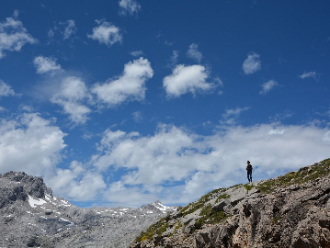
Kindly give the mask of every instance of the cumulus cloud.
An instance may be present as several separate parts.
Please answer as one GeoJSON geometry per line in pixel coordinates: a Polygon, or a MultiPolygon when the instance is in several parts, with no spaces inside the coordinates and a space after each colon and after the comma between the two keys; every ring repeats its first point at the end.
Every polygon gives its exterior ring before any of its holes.
{"type": "Polygon", "coordinates": [[[142,58],[133,61],[126,64],[124,70],[123,74],[115,80],[111,79],[103,84],[95,84],[92,88],[92,93],[96,94],[98,100],[106,104],[111,107],[115,106],[122,103],[126,101],[139,101],[144,100],[146,88],[145,84],[148,79],[152,78],[153,72],[149,60],[142,58]]]}
{"type": "Polygon", "coordinates": [[[72,161],[68,169],[56,169],[55,173],[50,173],[46,174],[45,179],[54,191],[59,195],[64,196],[76,201],[91,201],[97,199],[101,195],[103,190],[106,189],[106,185],[101,174],[85,168],[83,164],[77,161],[72,161]]]}
{"type": "Polygon", "coordinates": [[[171,75],[167,76],[163,79],[163,86],[165,89],[168,97],[179,97],[184,94],[190,92],[194,95],[197,92],[204,91],[208,91],[215,87],[212,83],[206,82],[208,75],[204,66],[198,65],[184,66],[186,65],[178,65],[173,71],[171,75]]]}
{"type": "Polygon", "coordinates": [[[16,95],[13,89],[3,81],[1,79],[0,81],[0,98],[4,96],[4,97],[9,96],[14,96],[16,95]]]}
{"type": "Polygon", "coordinates": [[[263,84],[262,85],[262,90],[258,93],[262,94],[266,94],[267,93],[274,88],[274,87],[279,85],[277,81],[273,80],[271,80],[263,84]]]}
{"type": "Polygon", "coordinates": [[[61,66],[56,63],[56,59],[55,58],[39,56],[37,58],[36,56],[33,62],[37,70],[38,75],[39,74],[43,74],[52,71],[56,71],[61,69],[61,66]]]}
{"type": "MultiPolygon", "coordinates": [[[[113,201],[129,204],[134,195],[149,196],[146,201],[151,201],[150,196],[154,200],[158,198],[165,202],[178,203],[185,203],[195,200],[197,196],[218,187],[226,187],[238,183],[245,182],[245,170],[246,160],[250,160],[255,167],[254,174],[255,180],[275,176],[285,171],[294,170],[302,166],[327,158],[330,145],[330,130],[326,128],[300,125],[284,125],[278,124],[262,124],[249,127],[233,126],[209,136],[202,136],[172,125],[160,125],[157,132],[152,136],[142,136],[137,133],[127,133],[120,130],[116,131],[106,130],[99,145],[99,154],[93,156],[92,163],[97,169],[104,170],[109,168],[118,169],[123,168],[128,172],[110,186],[112,191],[106,196],[113,201]],[[126,192],[130,195],[124,200],[118,196],[126,192]],[[111,198],[112,193],[116,195],[111,198]]],[[[240,109],[227,112],[240,112],[240,109]]]]}
{"type": "Polygon", "coordinates": [[[320,75],[318,75],[320,74],[314,71],[306,72],[306,71],[302,74],[298,76],[302,79],[309,78],[311,78],[315,79],[315,80],[319,78],[320,75]]]}
{"type": "Polygon", "coordinates": [[[201,62],[202,58],[203,57],[201,52],[198,49],[198,44],[192,43],[189,47],[188,51],[187,52],[187,56],[192,59],[198,62],[199,63],[201,62]]]}
{"type": "Polygon", "coordinates": [[[61,83],[60,88],[56,94],[55,93],[51,99],[51,103],[55,103],[63,107],[64,113],[68,114],[71,121],[76,124],[82,124],[86,122],[88,118],[88,114],[92,111],[88,107],[83,104],[83,101],[90,99],[90,95],[83,80],[80,78],[72,76],[64,78],[61,83]]]}
{"type": "Polygon", "coordinates": [[[104,20],[96,20],[96,23],[100,25],[98,26],[93,28],[93,30],[92,34],[88,34],[87,37],[97,41],[102,44],[104,44],[110,46],[117,42],[120,43],[122,42],[122,36],[120,32],[119,28],[104,20]]]}
{"type": "Polygon", "coordinates": [[[133,0],[120,0],[119,3],[120,8],[120,12],[119,13],[123,15],[129,14],[131,15],[136,14],[141,10],[141,6],[137,1],[133,0]]]}
{"type": "Polygon", "coordinates": [[[44,119],[37,113],[26,113],[12,120],[1,119],[0,124],[0,172],[4,173],[12,170],[17,171],[23,171],[29,174],[41,176],[48,170],[52,170],[62,158],[61,152],[66,146],[64,142],[64,137],[67,135],[61,131],[58,127],[53,125],[51,121],[44,119]]]}
{"type": "Polygon", "coordinates": [[[76,33],[77,29],[76,25],[74,20],[68,20],[68,21],[64,23],[62,23],[66,25],[63,35],[63,39],[65,40],[70,38],[71,36],[72,35],[76,33]]]}
{"type": "Polygon", "coordinates": [[[260,55],[255,53],[250,53],[252,54],[248,54],[248,56],[243,63],[242,67],[245,74],[252,74],[260,70],[261,68],[261,66],[260,55]]]}
{"type": "Polygon", "coordinates": [[[18,12],[14,12],[14,17],[10,17],[6,18],[6,21],[0,22],[0,59],[4,57],[5,55],[4,51],[20,51],[22,47],[26,44],[36,44],[37,40],[32,37],[23,26],[22,22],[17,20],[18,12]]]}

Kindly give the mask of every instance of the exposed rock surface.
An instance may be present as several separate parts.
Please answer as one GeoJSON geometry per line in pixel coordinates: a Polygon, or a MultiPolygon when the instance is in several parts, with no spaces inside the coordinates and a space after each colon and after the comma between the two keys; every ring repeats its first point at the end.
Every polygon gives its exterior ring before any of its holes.
{"type": "Polygon", "coordinates": [[[162,219],[145,231],[131,244],[130,248],[164,247],[168,248],[175,247],[180,248],[225,247],[241,248],[246,247],[256,248],[277,247],[305,248],[310,247],[330,247],[330,159],[302,168],[296,172],[291,172],[271,180],[257,182],[253,184],[239,185],[230,188],[214,190],[200,199],[162,219]]]}
{"type": "Polygon", "coordinates": [[[173,208],[163,206],[159,201],[137,209],[129,208],[80,208],[73,205],[63,198],[54,196],[52,192],[43,182],[42,178],[29,176],[22,172],[10,172],[3,175],[0,174],[0,247],[114,247],[118,248],[128,246],[140,232],[173,210],[173,208]]]}

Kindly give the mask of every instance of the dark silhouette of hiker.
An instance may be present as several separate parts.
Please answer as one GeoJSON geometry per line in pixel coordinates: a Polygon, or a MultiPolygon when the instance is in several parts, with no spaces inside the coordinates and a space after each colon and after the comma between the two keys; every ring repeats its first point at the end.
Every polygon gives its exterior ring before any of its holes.
{"type": "Polygon", "coordinates": [[[250,161],[247,161],[247,168],[246,166],[247,173],[247,177],[249,182],[252,182],[252,172],[253,168],[251,164],[250,165],[250,161]]]}

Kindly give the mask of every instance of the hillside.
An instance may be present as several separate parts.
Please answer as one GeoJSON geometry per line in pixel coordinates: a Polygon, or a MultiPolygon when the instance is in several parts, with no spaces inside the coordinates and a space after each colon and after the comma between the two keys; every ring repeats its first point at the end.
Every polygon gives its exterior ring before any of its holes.
{"type": "Polygon", "coordinates": [[[252,184],[236,185],[229,188],[217,189],[205,195],[196,201],[163,218],[140,234],[129,248],[164,247],[169,248],[173,247],[182,248],[223,247],[241,248],[246,247],[258,247],[262,248],[271,247],[291,247],[295,248],[320,247],[330,247],[330,159],[304,167],[295,172],[290,172],[282,176],[265,181],[260,181],[252,184]]]}
{"type": "Polygon", "coordinates": [[[174,208],[163,206],[159,201],[142,207],[137,209],[131,208],[80,208],[71,204],[68,200],[55,196],[48,187],[44,183],[42,178],[30,176],[22,172],[10,172],[3,175],[0,174],[0,247],[117,247],[124,247],[133,241],[136,236],[143,230],[170,212],[174,210],[174,208]]]}

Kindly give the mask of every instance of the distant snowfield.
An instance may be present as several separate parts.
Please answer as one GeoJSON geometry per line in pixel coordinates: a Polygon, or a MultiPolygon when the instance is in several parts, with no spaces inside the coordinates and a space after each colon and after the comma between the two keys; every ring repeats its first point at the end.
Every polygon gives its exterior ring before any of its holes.
{"type": "Polygon", "coordinates": [[[47,203],[46,201],[40,198],[38,199],[34,199],[32,196],[28,195],[29,200],[28,198],[29,205],[33,208],[37,208],[36,207],[47,203]]]}

